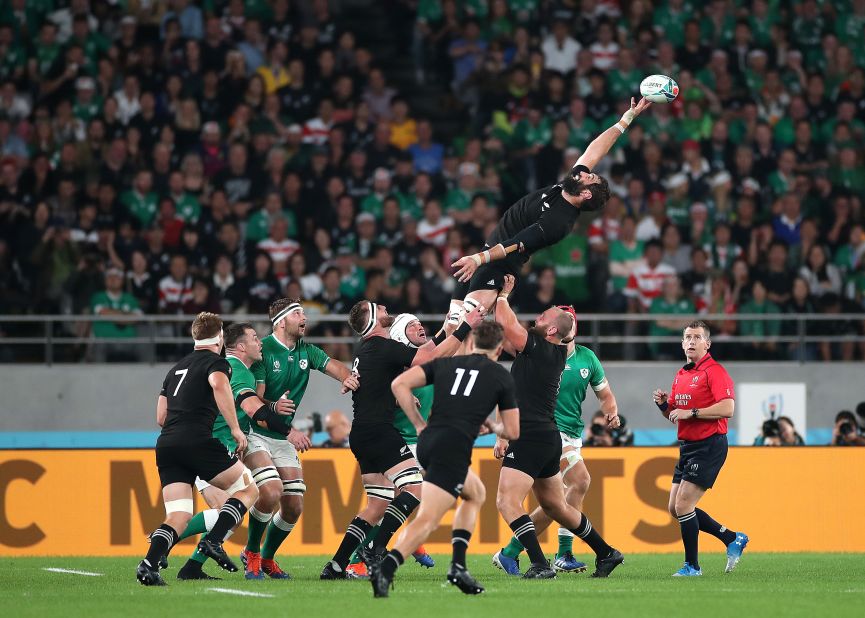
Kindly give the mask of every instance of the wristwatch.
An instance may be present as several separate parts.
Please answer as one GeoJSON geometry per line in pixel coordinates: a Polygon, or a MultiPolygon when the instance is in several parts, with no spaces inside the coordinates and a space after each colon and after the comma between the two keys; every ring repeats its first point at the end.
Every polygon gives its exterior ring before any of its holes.
{"type": "Polygon", "coordinates": [[[699,409],[695,408],[693,408],[691,412],[691,417],[693,418],[697,418],[699,415],[699,409]]]}

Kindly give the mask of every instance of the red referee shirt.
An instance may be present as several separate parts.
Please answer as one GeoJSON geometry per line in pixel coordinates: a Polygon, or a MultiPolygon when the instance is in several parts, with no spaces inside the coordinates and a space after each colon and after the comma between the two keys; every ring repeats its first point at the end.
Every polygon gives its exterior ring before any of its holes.
{"type": "MultiPolygon", "coordinates": [[[[703,357],[690,368],[690,363],[678,371],[672,385],[668,403],[670,409],[691,410],[695,408],[702,410],[725,399],[734,399],[734,384],[727,371],[708,354],[703,357]]],[[[715,434],[727,434],[727,419],[703,419],[686,416],[678,421],[678,439],[692,441],[705,439],[715,434]]]]}

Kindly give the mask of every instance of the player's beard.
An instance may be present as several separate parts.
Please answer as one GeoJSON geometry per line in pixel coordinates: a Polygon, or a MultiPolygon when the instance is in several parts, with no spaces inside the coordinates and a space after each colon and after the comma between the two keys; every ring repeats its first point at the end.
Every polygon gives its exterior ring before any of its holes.
{"type": "Polygon", "coordinates": [[[538,336],[542,338],[546,338],[547,330],[547,325],[540,325],[536,324],[529,328],[529,332],[538,336]]]}
{"type": "Polygon", "coordinates": [[[389,315],[385,316],[379,318],[379,323],[382,327],[387,329],[391,327],[395,321],[395,317],[389,315]]]}
{"type": "Polygon", "coordinates": [[[573,196],[578,196],[585,187],[580,179],[567,174],[559,183],[564,191],[573,196]]]}

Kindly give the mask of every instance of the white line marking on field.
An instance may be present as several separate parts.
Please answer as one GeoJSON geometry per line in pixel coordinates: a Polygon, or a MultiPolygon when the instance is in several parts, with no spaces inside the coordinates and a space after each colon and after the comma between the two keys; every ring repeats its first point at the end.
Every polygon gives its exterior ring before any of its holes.
{"type": "Polygon", "coordinates": [[[209,588],[206,590],[217,592],[236,595],[241,596],[256,597],[265,598],[272,598],[275,596],[271,594],[239,590],[224,588],[219,588],[215,587],[213,588],[209,588]]]}
{"type": "Polygon", "coordinates": [[[43,570],[51,572],[71,574],[94,577],[95,576],[101,576],[104,574],[100,573],[68,569],[52,567],[48,567],[41,570],[43,570]]]}

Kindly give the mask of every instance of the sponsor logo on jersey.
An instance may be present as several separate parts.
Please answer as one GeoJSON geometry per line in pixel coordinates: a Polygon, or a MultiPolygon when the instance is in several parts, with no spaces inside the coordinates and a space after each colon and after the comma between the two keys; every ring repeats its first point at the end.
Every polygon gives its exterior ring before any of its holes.
{"type": "Polygon", "coordinates": [[[486,285],[495,285],[495,281],[493,278],[486,283],[486,285]]]}
{"type": "Polygon", "coordinates": [[[583,379],[587,379],[589,375],[589,370],[586,368],[581,368],[580,370],[580,374],[583,379]]]}
{"type": "Polygon", "coordinates": [[[692,380],[691,387],[693,387],[697,385],[699,378],[699,374],[698,376],[694,376],[692,380]]]}
{"type": "Polygon", "coordinates": [[[306,370],[308,366],[308,360],[306,359],[302,359],[299,361],[299,365],[302,370],[306,370]]]}
{"type": "Polygon", "coordinates": [[[280,372],[281,370],[281,365],[279,360],[278,359],[274,359],[273,364],[273,371],[276,372],[280,372]]]}
{"type": "Polygon", "coordinates": [[[504,457],[508,458],[515,459],[514,453],[512,452],[510,452],[504,457]]]}

